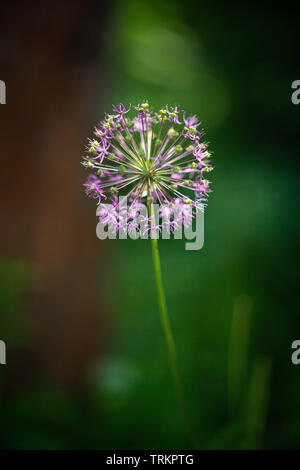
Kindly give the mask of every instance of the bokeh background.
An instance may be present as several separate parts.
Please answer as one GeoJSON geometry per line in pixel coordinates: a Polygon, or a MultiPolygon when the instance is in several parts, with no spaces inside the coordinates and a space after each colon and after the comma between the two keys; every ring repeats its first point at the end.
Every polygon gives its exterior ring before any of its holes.
{"type": "Polygon", "coordinates": [[[156,107],[179,103],[183,109],[200,116],[214,155],[213,189],[205,217],[205,245],[201,251],[185,251],[183,241],[160,241],[164,281],[186,394],[200,449],[276,449],[299,448],[299,420],[300,367],[291,363],[291,342],[300,337],[298,298],[298,171],[300,106],[291,104],[291,83],[299,77],[297,16],[292,4],[268,7],[256,2],[216,2],[156,0],[108,1],[1,2],[0,21],[0,79],[7,83],[7,104],[0,106],[1,193],[0,338],[7,344],[7,364],[0,367],[0,448],[5,449],[168,449],[189,448],[174,390],[157,304],[150,245],[147,241],[99,241],[95,236],[96,219],[94,202],[85,197],[82,185],[86,175],[80,161],[88,134],[114,102],[135,103],[146,98],[156,107]]]}

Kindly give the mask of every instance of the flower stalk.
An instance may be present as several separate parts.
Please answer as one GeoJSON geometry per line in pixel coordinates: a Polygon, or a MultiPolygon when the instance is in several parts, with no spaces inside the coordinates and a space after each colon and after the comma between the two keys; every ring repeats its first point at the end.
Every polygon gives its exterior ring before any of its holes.
{"type": "MultiPolygon", "coordinates": [[[[158,241],[155,235],[151,236],[152,256],[157,289],[158,301],[160,310],[161,320],[170,360],[171,370],[183,418],[190,441],[193,447],[197,447],[191,423],[189,412],[186,404],[182,381],[181,378],[178,365],[177,354],[169,317],[167,307],[166,299],[164,291],[162,279],[160,258],[158,246],[158,241]]],[[[151,220],[151,205],[148,200],[148,211],[151,220]]]]}

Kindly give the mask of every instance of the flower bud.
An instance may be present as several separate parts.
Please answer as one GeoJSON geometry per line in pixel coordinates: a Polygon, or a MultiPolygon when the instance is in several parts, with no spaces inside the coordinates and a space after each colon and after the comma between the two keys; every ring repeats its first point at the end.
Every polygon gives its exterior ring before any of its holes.
{"type": "Polygon", "coordinates": [[[178,136],[179,134],[174,128],[170,128],[168,132],[168,136],[172,138],[174,138],[178,136]]]}

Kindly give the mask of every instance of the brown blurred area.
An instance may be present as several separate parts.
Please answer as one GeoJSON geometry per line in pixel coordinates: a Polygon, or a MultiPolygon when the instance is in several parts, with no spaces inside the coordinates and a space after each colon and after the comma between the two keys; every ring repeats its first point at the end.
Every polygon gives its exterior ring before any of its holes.
{"type": "Polygon", "coordinates": [[[11,366],[6,374],[13,374],[5,382],[12,390],[21,388],[34,379],[35,373],[42,373],[66,387],[81,388],[84,384],[87,367],[103,346],[105,335],[104,314],[99,305],[101,280],[96,270],[101,255],[95,234],[95,206],[85,197],[82,185],[86,176],[80,162],[84,146],[101,108],[101,89],[103,85],[104,67],[102,50],[103,30],[106,15],[101,2],[85,1],[2,2],[0,21],[0,79],[6,82],[6,105],[0,105],[1,178],[1,258],[23,260],[28,269],[21,315],[30,337],[30,344],[8,353],[11,366]]]}

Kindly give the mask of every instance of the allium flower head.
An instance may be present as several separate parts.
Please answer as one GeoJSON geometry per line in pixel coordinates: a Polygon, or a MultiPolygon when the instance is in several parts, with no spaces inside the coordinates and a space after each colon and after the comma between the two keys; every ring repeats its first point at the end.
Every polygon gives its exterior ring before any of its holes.
{"type": "Polygon", "coordinates": [[[89,140],[86,154],[83,158],[83,165],[92,172],[85,185],[87,195],[95,199],[98,205],[111,200],[119,216],[115,217],[116,225],[120,225],[122,213],[118,205],[118,196],[126,196],[129,204],[129,213],[135,213],[135,207],[142,203],[150,204],[155,203],[160,205],[159,217],[161,220],[168,211],[176,215],[170,221],[170,229],[174,228],[179,220],[187,225],[198,210],[203,210],[208,195],[210,183],[205,174],[213,169],[210,165],[210,155],[205,142],[201,142],[203,131],[199,129],[200,123],[196,115],[186,116],[185,112],[180,118],[181,113],[178,106],[167,106],[155,112],[145,100],[133,108],[122,105],[114,106],[112,114],[108,114],[94,131],[95,138],[89,140]]]}

